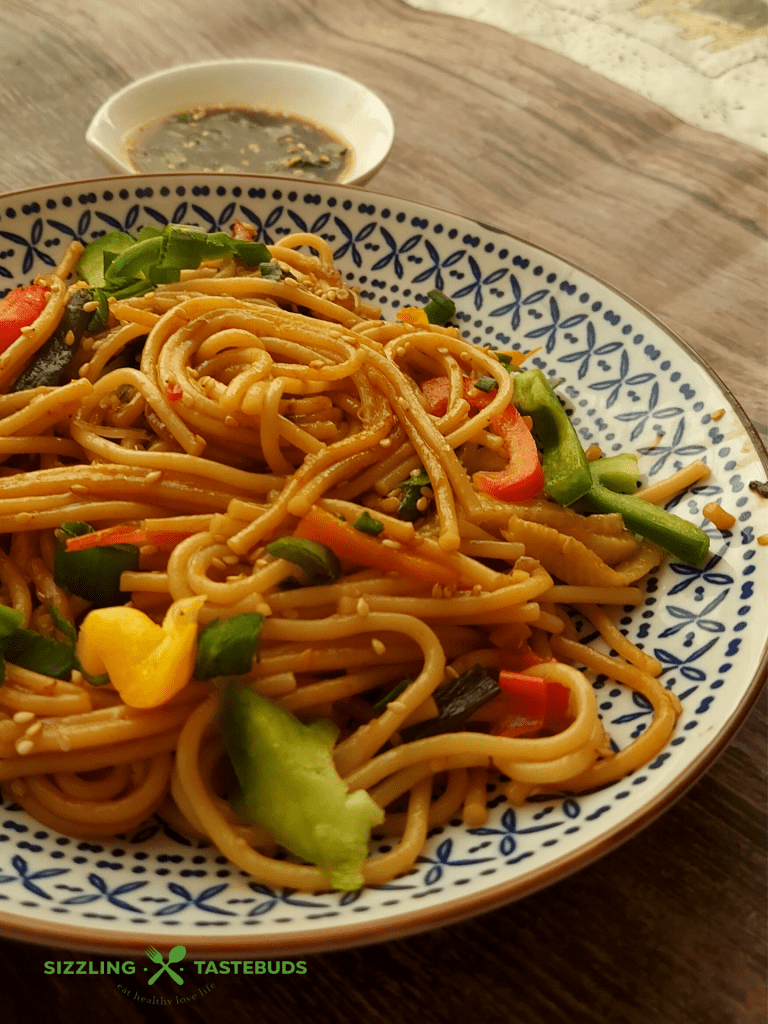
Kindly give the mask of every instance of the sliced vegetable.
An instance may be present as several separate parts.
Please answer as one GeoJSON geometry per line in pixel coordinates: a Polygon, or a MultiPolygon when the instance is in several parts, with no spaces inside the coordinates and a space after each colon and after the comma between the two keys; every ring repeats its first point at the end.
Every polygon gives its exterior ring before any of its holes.
{"type": "Polygon", "coordinates": [[[463,731],[469,718],[477,709],[500,693],[499,685],[480,664],[476,664],[455,679],[437,688],[432,695],[438,707],[438,717],[427,720],[401,730],[401,739],[406,742],[448,732],[463,731]]]}
{"type": "Polygon", "coordinates": [[[588,492],[592,484],[589,466],[575,430],[569,418],[543,373],[538,369],[530,369],[515,375],[513,402],[519,412],[532,418],[534,435],[541,453],[545,487],[550,498],[567,507],[588,492]]]}
{"type": "MultiPolygon", "coordinates": [[[[91,527],[76,534],[70,530],[66,537],[66,550],[70,552],[120,544],[130,544],[135,546],[150,545],[165,551],[171,550],[179,543],[190,536],[190,532],[155,529],[149,530],[127,524],[120,524],[94,532],[91,527]]],[[[69,523],[63,525],[62,530],[66,527],[85,527],[89,524],[75,524],[69,523]]]]}
{"type": "Polygon", "coordinates": [[[373,705],[373,711],[380,713],[384,711],[389,703],[397,699],[405,690],[411,684],[412,680],[408,679],[403,679],[373,705]]]}
{"type": "Polygon", "coordinates": [[[397,516],[401,519],[408,521],[416,521],[422,514],[417,507],[418,503],[422,496],[422,488],[430,487],[430,481],[426,471],[422,470],[416,474],[409,476],[396,487],[403,493],[397,511],[397,516]]]}
{"type": "Polygon", "coordinates": [[[341,566],[335,552],[324,543],[301,536],[285,536],[274,541],[266,546],[268,552],[277,558],[281,558],[296,564],[305,572],[308,585],[336,580],[341,572],[341,566]]]}
{"type": "Polygon", "coordinates": [[[267,280],[281,280],[283,276],[283,272],[281,268],[277,263],[271,262],[263,262],[259,266],[261,277],[267,280]]]}
{"type": "Polygon", "coordinates": [[[518,350],[503,352],[500,351],[496,353],[498,359],[510,373],[515,373],[519,372],[523,362],[540,349],[538,348],[526,352],[522,352],[518,350]]]}
{"type": "Polygon", "coordinates": [[[478,390],[487,393],[491,393],[496,390],[498,390],[498,382],[493,377],[484,375],[478,378],[474,383],[474,387],[478,390]]]}
{"type": "Polygon", "coordinates": [[[637,491],[640,481],[639,465],[637,456],[631,452],[596,460],[596,471],[592,474],[593,478],[597,477],[602,485],[612,491],[625,494],[633,494],[637,491]]]}
{"type": "Polygon", "coordinates": [[[425,560],[404,550],[386,546],[376,539],[361,533],[340,519],[314,505],[296,526],[295,536],[318,541],[331,549],[340,559],[359,565],[422,580],[434,584],[449,585],[459,583],[458,572],[448,564],[425,560]]]}
{"type": "Polygon", "coordinates": [[[77,522],[65,522],[57,532],[54,560],[54,581],[70,593],[84,598],[97,607],[125,604],[131,595],[120,590],[120,577],[123,571],[136,571],[139,565],[139,549],[132,544],[107,542],[107,546],[95,546],[81,542],[80,548],[69,548],[70,541],[76,542],[94,535],[92,528],[89,524],[77,522]]]}
{"type": "Polygon", "coordinates": [[[70,298],[65,308],[58,326],[13,384],[10,390],[16,392],[41,386],[57,386],[61,381],[62,375],[71,362],[93,312],[84,310],[85,305],[94,300],[94,293],[89,289],[78,289],[70,298]]]}
{"type": "Polygon", "coordinates": [[[197,643],[197,653],[194,671],[195,679],[203,680],[219,676],[240,675],[248,673],[259,652],[260,634],[264,619],[263,615],[256,613],[244,613],[226,620],[218,619],[214,620],[200,633],[197,643]]]}
{"type": "Polygon", "coordinates": [[[357,517],[353,524],[354,528],[365,534],[372,536],[378,536],[384,529],[384,525],[380,520],[373,518],[366,510],[357,517]]]}
{"type": "Polygon", "coordinates": [[[250,267],[272,262],[269,250],[264,244],[230,236],[224,232],[208,233],[186,225],[168,224],[162,232],[155,229],[142,229],[138,239],[121,232],[114,232],[96,239],[87,245],[77,269],[83,278],[95,287],[99,308],[88,325],[90,330],[99,330],[106,324],[107,302],[108,297],[124,298],[142,294],[159,284],[179,281],[182,269],[195,269],[202,261],[229,256],[235,256],[250,267]]]}
{"type": "Polygon", "coordinates": [[[351,793],[335,769],[332,753],[338,730],[329,720],[305,725],[287,711],[249,687],[230,681],[223,690],[220,721],[222,733],[240,785],[236,806],[250,821],[263,825],[284,848],[327,872],[334,888],[351,891],[361,888],[371,829],[383,822],[384,812],[363,789],[351,793]]]}
{"type": "Polygon", "coordinates": [[[49,290],[40,285],[27,285],[8,292],[0,302],[0,353],[4,351],[20,337],[22,328],[32,325],[45,308],[48,300],[49,290]]]}
{"type": "Polygon", "coordinates": [[[446,324],[455,314],[456,310],[455,303],[440,291],[435,289],[427,293],[430,302],[423,308],[413,307],[404,307],[397,312],[396,318],[401,321],[419,327],[426,327],[431,324],[441,326],[446,324]]]}
{"type": "Polygon", "coordinates": [[[595,460],[589,464],[592,485],[583,502],[590,511],[600,513],[620,513],[628,529],[651,541],[685,563],[694,566],[701,564],[709,550],[709,536],[695,525],[632,494],[617,493],[606,486],[610,482],[616,482],[616,459],[627,458],[618,456],[595,460]]]}
{"type": "Polygon", "coordinates": [[[545,477],[539,458],[536,443],[530,431],[514,405],[510,404],[499,418],[492,422],[493,430],[503,438],[505,450],[509,461],[506,469],[496,472],[482,470],[473,475],[473,484],[479,489],[498,499],[508,502],[519,502],[535,497],[544,489],[545,477]]]}
{"type": "Polygon", "coordinates": [[[61,679],[68,679],[73,669],[79,667],[74,648],[71,644],[25,629],[18,629],[2,639],[0,645],[5,660],[31,671],[61,679]]]}
{"type": "Polygon", "coordinates": [[[530,735],[545,729],[558,732],[567,719],[570,690],[566,687],[541,677],[503,669],[499,675],[499,686],[507,701],[509,709],[494,726],[492,730],[493,735],[512,736],[530,735]]]}
{"type": "Polygon", "coordinates": [[[455,303],[443,293],[435,288],[427,293],[430,302],[424,307],[424,311],[430,324],[443,326],[455,315],[456,310],[455,303]]]}
{"type": "Polygon", "coordinates": [[[411,307],[404,307],[397,312],[396,317],[399,320],[417,327],[429,327],[429,322],[426,313],[423,308],[411,307]]]}
{"type": "Polygon", "coordinates": [[[22,613],[5,605],[0,604],[0,686],[5,681],[5,669],[4,646],[6,639],[19,629],[25,618],[22,613]]]}
{"type": "Polygon", "coordinates": [[[195,665],[197,630],[197,615],[206,598],[192,597],[173,602],[161,627],[138,609],[130,607],[105,607],[89,612],[83,621],[78,637],[77,655],[84,669],[94,675],[106,672],[112,684],[127,705],[138,708],[156,707],[168,701],[190,681],[195,665]]]}
{"type": "Polygon", "coordinates": [[[120,253],[136,243],[136,239],[126,233],[117,231],[108,233],[93,240],[87,244],[78,263],[77,271],[81,278],[93,286],[104,287],[106,271],[120,253]]]}
{"type": "Polygon", "coordinates": [[[8,636],[21,626],[21,624],[24,620],[24,615],[15,609],[0,603],[0,640],[8,636]]]}

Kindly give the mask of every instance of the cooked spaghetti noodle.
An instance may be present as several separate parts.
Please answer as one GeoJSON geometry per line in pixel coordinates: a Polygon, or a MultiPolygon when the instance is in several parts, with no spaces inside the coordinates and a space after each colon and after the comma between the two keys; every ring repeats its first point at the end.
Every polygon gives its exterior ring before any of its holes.
{"type": "MultiPolygon", "coordinates": [[[[489,349],[470,343],[455,328],[384,322],[344,281],[324,240],[302,233],[269,248],[282,276],[276,281],[231,259],[210,262],[139,298],[112,300],[107,328],[85,336],[66,384],[0,396],[0,530],[10,538],[0,554],[0,598],[39,634],[60,638],[62,619],[76,628],[88,604],[54,582],[55,530],[76,519],[98,528],[128,522],[181,534],[169,551],[144,544],[138,566],[121,577],[132,604],[160,622],[171,607],[196,596],[200,624],[253,611],[264,616],[260,652],[246,682],[307,721],[329,716],[340,728],[334,764],[351,789],[366,789],[388,814],[380,833],[401,835],[396,847],[366,861],[364,880],[380,884],[411,868],[430,828],[459,815],[472,827],[486,820],[486,782],[499,774],[510,801],[539,792],[579,792],[612,782],[651,759],[671,735],[680,704],[657,680],[662,667],[619,633],[602,606],[637,605],[643,577],[660,562],[661,551],[627,531],[617,515],[581,516],[542,498],[509,505],[474,487],[471,474],[505,464],[493,423],[513,398],[513,377],[489,349]],[[475,664],[496,672],[516,665],[523,649],[537,656],[527,673],[557,683],[568,690],[568,723],[550,736],[494,735],[493,710],[482,709],[468,728],[404,742],[400,732],[435,715],[434,692],[475,664]],[[285,590],[297,566],[266,551],[268,542],[295,533],[313,509],[350,525],[366,512],[380,524],[379,548],[391,557],[393,571],[339,554],[342,572],[336,580],[285,590]],[[617,754],[603,730],[590,681],[578,665],[604,674],[643,694],[653,707],[653,724],[617,754]],[[397,517],[396,485],[424,469],[430,481],[419,496],[417,525],[397,517]],[[451,383],[446,412],[429,413],[418,381],[440,375],[451,383]],[[465,377],[492,379],[493,398],[472,411],[461,387],[465,377]],[[580,643],[568,606],[603,635],[610,657],[580,643]],[[364,697],[390,690],[403,679],[411,681],[376,714],[364,697]],[[139,344],[138,366],[125,358],[139,344]]],[[[217,685],[194,679],[157,708],[131,708],[111,686],[94,687],[77,670],[63,680],[8,663],[0,697],[0,781],[32,816],[61,833],[85,837],[125,832],[158,810],[193,835],[209,839],[234,863],[264,883],[311,891],[329,887],[325,871],[278,856],[271,835],[238,817],[226,799],[226,759],[217,727],[217,685]]],[[[54,328],[64,306],[76,250],[52,277],[50,306],[18,351],[0,360],[0,382],[4,387],[54,328]]]]}

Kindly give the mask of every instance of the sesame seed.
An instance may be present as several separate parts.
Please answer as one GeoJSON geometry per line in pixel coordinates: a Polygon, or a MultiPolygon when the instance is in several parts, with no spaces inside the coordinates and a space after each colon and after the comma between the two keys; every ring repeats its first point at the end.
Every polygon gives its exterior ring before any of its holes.
{"type": "Polygon", "coordinates": [[[32,722],[35,718],[35,713],[30,711],[18,711],[13,716],[13,721],[20,724],[32,722]]]}
{"type": "Polygon", "coordinates": [[[386,652],[386,648],[383,642],[377,638],[373,638],[371,641],[371,645],[375,654],[381,656],[386,652]]]}
{"type": "Polygon", "coordinates": [[[38,720],[30,725],[25,731],[25,736],[32,737],[41,731],[42,727],[42,722],[38,720]]]}
{"type": "Polygon", "coordinates": [[[23,756],[31,752],[34,747],[33,741],[29,739],[23,739],[16,742],[15,747],[16,751],[19,755],[23,756]]]}
{"type": "Polygon", "coordinates": [[[356,609],[358,615],[364,617],[368,615],[370,611],[370,607],[364,597],[360,597],[357,602],[356,609]]]}
{"type": "Polygon", "coordinates": [[[162,470],[153,470],[146,475],[145,480],[148,483],[154,483],[160,480],[162,476],[162,470]]]}

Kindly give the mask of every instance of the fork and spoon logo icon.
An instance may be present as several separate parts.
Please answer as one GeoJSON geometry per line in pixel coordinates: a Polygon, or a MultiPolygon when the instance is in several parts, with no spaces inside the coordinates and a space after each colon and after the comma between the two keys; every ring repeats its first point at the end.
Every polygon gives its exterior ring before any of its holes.
{"type": "Polygon", "coordinates": [[[146,955],[153,963],[161,965],[158,971],[149,979],[148,984],[152,985],[159,977],[164,972],[168,973],[177,984],[183,984],[184,980],[179,974],[171,965],[183,959],[186,954],[186,948],[182,945],[178,945],[170,949],[167,963],[160,952],[153,946],[148,947],[146,951],[146,955]]]}

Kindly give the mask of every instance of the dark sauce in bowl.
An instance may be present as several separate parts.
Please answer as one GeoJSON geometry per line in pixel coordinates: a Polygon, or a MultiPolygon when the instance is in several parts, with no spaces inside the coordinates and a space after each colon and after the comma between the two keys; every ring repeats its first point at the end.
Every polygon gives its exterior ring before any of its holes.
{"type": "Polygon", "coordinates": [[[207,107],[178,112],[142,127],[132,136],[127,149],[129,161],[134,170],[145,173],[172,171],[271,174],[331,182],[340,181],[349,169],[352,153],[348,144],[325,128],[293,115],[278,112],[234,107],[207,107]]]}

